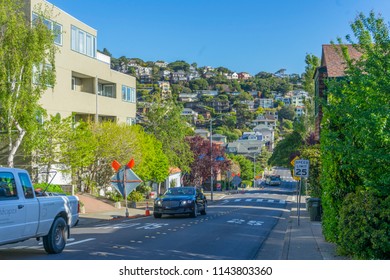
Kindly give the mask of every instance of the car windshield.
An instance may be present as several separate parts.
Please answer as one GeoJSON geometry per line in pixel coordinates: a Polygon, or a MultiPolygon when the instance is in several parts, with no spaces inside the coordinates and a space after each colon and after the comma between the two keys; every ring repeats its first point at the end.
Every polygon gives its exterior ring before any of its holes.
{"type": "Polygon", "coordinates": [[[273,181],[281,180],[280,179],[280,177],[276,176],[272,176],[269,178],[273,181]]]}
{"type": "Polygon", "coordinates": [[[171,188],[166,191],[165,195],[179,196],[182,195],[194,195],[195,192],[193,188],[180,188],[176,187],[178,188],[171,188]]]}

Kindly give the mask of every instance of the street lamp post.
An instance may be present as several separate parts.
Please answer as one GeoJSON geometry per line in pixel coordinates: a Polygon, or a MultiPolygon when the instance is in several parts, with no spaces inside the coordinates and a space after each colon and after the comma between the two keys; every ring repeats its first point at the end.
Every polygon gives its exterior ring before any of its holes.
{"type": "MultiPolygon", "coordinates": [[[[256,163],[256,155],[260,154],[258,153],[253,153],[253,186],[254,188],[256,183],[256,177],[255,179],[256,173],[256,167],[255,169],[256,163]]],[[[249,157],[252,157],[252,156],[249,155],[249,157]]]]}
{"type": "Polygon", "coordinates": [[[256,184],[256,180],[255,176],[256,172],[255,173],[256,158],[256,154],[254,154],[254,159],[253,174],[253,187],[257,186],[256,185],[255,182],[256,184]]]}

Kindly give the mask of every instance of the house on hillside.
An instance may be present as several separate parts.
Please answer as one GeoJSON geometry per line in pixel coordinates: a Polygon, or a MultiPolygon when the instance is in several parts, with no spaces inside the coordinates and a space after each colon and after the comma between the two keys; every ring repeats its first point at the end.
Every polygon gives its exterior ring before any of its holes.
{"type": "Polygon", "coordinates": [[[257,140],[262,141],[263,139],[263,137],[261,133],[257,131],[253,131],[251,132],[243,132],[242,137],[241,135],[240,140],[257,140]]]}
{"type": "Polygon", "coordinates": [[[260,154],[263,146],[265,145],[265,141],[253,140],[236,140],[238,141],[231,142],[227,144],[226,148],[226,152],[230,154],[248,156],[255,154],[260,154]]]}
{"type": "Polygon", "coordinates": [[[195,102],[193,101],[197,102],[199,100],[198,95],[197,93],[179,93],[179,101],[184,102],[195,102]]]}
{"type": "Polygon", "coordinates": [[[270,128],[275,129],[277,125],[277,119],[275,116],[265,115],[261,114],[256,117],[256,119],[252,120],[252,123],[254,126],[263,125],[270,128]]]}
{"type": "Polygon", "coordinates": [[[258,99],[259,105],[258,107],[267,108],[273,108],[274,106],[274,100],[271,98],[260,98],[258,99]]]}
{"type": "Polygon", "coordinates": [[[265,125],[261,124],[262,125],[259,125],[254,128],[253,129],[254,132],[257,132],[261,134],[262,135],[262,139],[265,143],[265,146],[269,149],[267,150],[272,151],[274,148],[274,129],[265,125]]]}
{"type": "Polygon", "coordinates": [[[219,142],[223,145],[226,145],[227,143],[227,137],[225,135],[217,134],[213,134],[211,138],[212,138],[213,142],[216,141],[214,142],[219,142]]]}
{"type": "Polygon", "coordinates": [[[252,77],[249,73],[245,72],[241,72],[239,73],[238,74],[238,79],[243,80],[247,80],[251,78],[252,77]]]}
{"type": "MultiPolygon", "coordinates": [[[[341,53],[341,45],[322,45],[322,49],[321,64],[316,70],[314,74],[315,86],[315,140],[318,141],[320,140],[320,126],[322,118],[322,109],[320,100],[326,98],[326,88],[325,81],[328,79],[342,79],[345,75],[346,64],[343,57],[341,53]]],[[[344,45],[347,49],[349,55],[351,59],[357,60],[361,57],[362,53],[357,50],[351,45],[344,45]]]]}
{"type": "Polygon", "coordinates": [[[181,115],[182,116],[186,117],[189,122],[190,120],[190,122],[195,124],[197,122],[198,114],[197,112],[190,108],[183,108],[181,115]]]}

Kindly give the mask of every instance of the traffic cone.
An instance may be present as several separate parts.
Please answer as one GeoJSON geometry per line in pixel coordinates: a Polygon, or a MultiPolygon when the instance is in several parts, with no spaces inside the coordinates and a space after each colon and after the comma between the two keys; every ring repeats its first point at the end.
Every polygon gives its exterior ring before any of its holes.
{"type": "Polygon", "coordinates": [[[150,211],[148,206],[148,202],[146,203],[145,216],[150,216],[150,211]]]}

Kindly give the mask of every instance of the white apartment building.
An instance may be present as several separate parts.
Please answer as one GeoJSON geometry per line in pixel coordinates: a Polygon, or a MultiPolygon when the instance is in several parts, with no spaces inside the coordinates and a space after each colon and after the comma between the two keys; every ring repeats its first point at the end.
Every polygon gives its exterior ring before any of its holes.
{"type": "Polygon", "coordinates": [[[135,123],[136,111],[136,78],[110,69],[110,57],[97,52],[97,31],[91,27],[50,3],[43,0],[25,0],[25,8],[26,14],[32,23],[37,16],[34,11],[38,4],[53,10],[53,18],[47,19],[45,23],[54,31],[58,32],[55,42],[59,50],[56,54],[56,83],[54,87],[47,90],[43,95],[40,102],[49,115],[60,114],[62,118],[74,115],[75,121],[91,119],[97,121],[108,120],[131,124],[135,123]]]}

